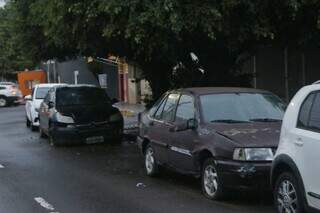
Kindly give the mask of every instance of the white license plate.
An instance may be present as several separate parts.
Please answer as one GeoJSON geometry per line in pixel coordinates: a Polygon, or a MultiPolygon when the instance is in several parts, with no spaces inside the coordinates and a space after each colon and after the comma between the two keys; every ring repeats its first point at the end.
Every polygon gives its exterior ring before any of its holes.
{"type": "Polygon", "coordinates": [[[96,136],[94,137],[90,137],[86,138],[86,143],[89,144],[101,143],[104,142],[104,137],[102,136],[96,136]]]}

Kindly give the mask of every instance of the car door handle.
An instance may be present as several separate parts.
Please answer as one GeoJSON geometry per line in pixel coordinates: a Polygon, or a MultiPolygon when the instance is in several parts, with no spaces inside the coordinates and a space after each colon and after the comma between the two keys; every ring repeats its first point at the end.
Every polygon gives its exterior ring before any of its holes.
{"type": "Polygon", "coordinates": [[[304,144],[303,140],[301,138],[297,138],[294,143],[295,143],[295,145],[299,146],[297,147],[302,147],[304,144]]]}

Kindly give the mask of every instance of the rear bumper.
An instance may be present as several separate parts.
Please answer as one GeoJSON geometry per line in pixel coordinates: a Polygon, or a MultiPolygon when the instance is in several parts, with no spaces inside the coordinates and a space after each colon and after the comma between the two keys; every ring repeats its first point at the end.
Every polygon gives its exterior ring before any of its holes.
{"type": "Polygon", "coordinates": [[[270,189],[270,174],[272,162],[248,162],[226,161],[216,161],[218,171],[220,172],[221,180],[223,185],[228,188],[233,188],[254,189],[270,189]]]}
{"type": "Polygon", "coordinates": [[[117,139],[122,136],[123,129],[121,127],[115,126],[110,127],[106,128],[93,128],[79,129],[75,127],[69,126],[71,127],[55,127],[51,130],[50,131],[50,135],[55,141],[55,143],[60,144],[87,144],[89,143],[87,139],[89,138],[96,137],[103,137],[103,141],[98,141],[101,142],[108,142],[112,143],[114,141],[113,140],[117,139]]]}

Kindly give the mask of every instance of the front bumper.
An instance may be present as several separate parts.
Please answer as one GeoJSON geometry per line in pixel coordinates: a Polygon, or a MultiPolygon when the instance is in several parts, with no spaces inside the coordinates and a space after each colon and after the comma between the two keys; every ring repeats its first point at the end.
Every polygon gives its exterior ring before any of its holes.
{"type": "Polygon", "coordinates": [[[21,102],[20,97],[16,96],[9,96],[8,98],[7,96],[7,100],[10,104],[13,103],[18,103],[20,100],[21,102]]]}
{"type": "Polygon", "coordinates": [[[51,129],[49,134],[55,141],[55,143],[60,144],[85,144],[89,143],[87,139],[89,138],[96,137],[103,137],[103,141],[98,141],[101,142],[108,142],[112,143],[114,139],[118,139],[122,137],[123,129],[121,126],[117,125],[110,125],[102,127],[94,127],[90,126],[84,127],[79,127],[71,125],[67,127],[57,127],[57,126],[51,129]]]}
{"type": "Polygon", "coordinates": [[[230,188],[257,189],[270,189],[270,174],[272,162],[248,162],[226,161],[216,161],[217,168],[220,174],[220,180],[224,187],[230,188]]]}

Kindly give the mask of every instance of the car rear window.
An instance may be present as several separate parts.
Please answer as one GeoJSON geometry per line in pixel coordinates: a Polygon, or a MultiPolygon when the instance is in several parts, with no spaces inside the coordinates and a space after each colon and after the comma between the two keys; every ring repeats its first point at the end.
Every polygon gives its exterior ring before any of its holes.
{"type": "Polygon", "coordinates": [[[92,87],[65,87],[63,88],[58,88],[56,94],[56,102],[57,106],[61,106],[80,105],[94,105],[107,104],[111,105],[111,103],[110,99],[107,94],[103,89],[92,87]]]}

